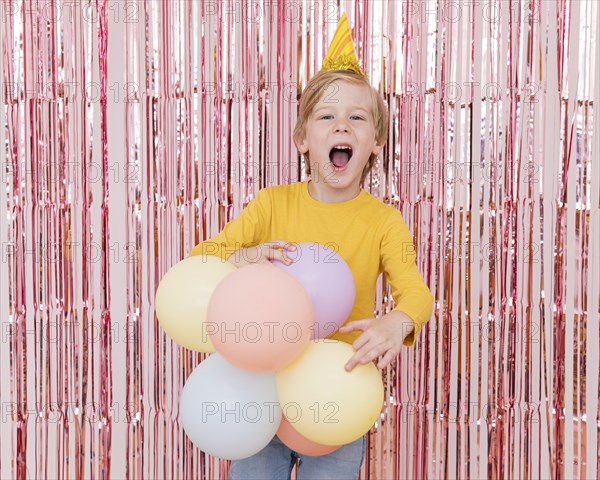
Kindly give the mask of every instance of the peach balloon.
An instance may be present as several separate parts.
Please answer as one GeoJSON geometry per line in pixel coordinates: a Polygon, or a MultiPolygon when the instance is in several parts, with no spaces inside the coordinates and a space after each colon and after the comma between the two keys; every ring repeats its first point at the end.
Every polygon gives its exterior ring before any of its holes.
{"type": "Polygon", "coordinates": [[[300,454],[310,456],[319,456],[327,454],[337,450],[340,446],[321,445],[308,439],[295,430],[288,420],[284,418],[282,418],[277,434],[281,441],[290,449],[300,454]]]}
{"type": "Polygon", "coordinates": [[[302,284],[290,274],[270,264],[252,264],[238,269],[226,277],[215,289],[208,304],[206,329],[215,348],[224,358],[237,367],[252,371],[273,371],[286,366],[299,356],[307,346],[310,339],[313,316],[310,299],[302,284]]]}

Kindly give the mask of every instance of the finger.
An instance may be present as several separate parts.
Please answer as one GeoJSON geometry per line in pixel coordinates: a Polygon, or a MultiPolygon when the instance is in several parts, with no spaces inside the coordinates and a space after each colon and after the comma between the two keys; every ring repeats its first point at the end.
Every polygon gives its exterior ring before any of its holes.
{"type": "Polygon", "coordinates": [[[265,255],[270,256],[274,254],[274,252],[276,252],[279,247],[276,241],[272,241],[274,242],[266,242],[260,246],[261,249],[265,255]]]}
{"type": "Polygon", "coordinates": [[[397,354],[392,350],[388,350],[382,358],[378,361],[377,366],[378,369],[383,369],[385,368],[396,358],[397,354]]]}
{"type": "Polygon", "coordinates": [[[287,265],[289,265],[293,263],[293,260],[289,257],[287,256],[286,251],[287,250],[283,250],[279,251],[278,249],[277,254],[277,259],[287,265]]]}
{"type": "Polygon", "coordinates": [[[350,359],[346,364],[344,368],[348,372],[352,371],[353,368],[357,365],[358,365],[360,360],[361,356],[357,351],[350,359]]]}
{"type": "Polygon", "coordinates": [[[287,265],[293,264],[293,259],[286,255],[287,251],[295,251],[296,247],[295,245],[289,242],[281,240],[274,240],[263,244],[267,246],[267,251],[266,255],[268,259],[273,260],[277,260],[287,265]]]}
{"type": "Polygon", "coordinates": [[[349,333],[353,331],[359,330],[363,331],[367,329],[371,324],[373,320],[367,319],[361,320],[351,321],[341,327],[339,330],[342,333],[349,333]]]}
{"type": "Polygon", "coordinates": [[[294,251],[297,250],[297,245],[293,242],[286,242],[284,246],[285,249],[290,251],[294,251]]]}
{"type": "MultiPolygon", "coordinates": [[[[346,364],[345,367],[346,371],[350,371],[357,365],[362,362],[363,357],[376,346],[371,343],[367,343],[361,348],[355,350],[358,350],[354,354],[346,364]]],[[[369,339],[367,336],[366,343],[369,339]]]]}
{"type": "Polygon", "coordinates": [[[277,248],[273,248],[269,249],[269,258],[279,261],[287,265],[293,264],[293,259],[287,255],[287,250],[282,247],[277,248]]]}
{"type": "Polygon", "coordinates": [[[278,252],[282,258],[282,261],[286,261],[284,262],[289,265],[289,264],[293,263],[299,258],[298,254],[296,250],[290,250],[291,246],[289,246],[285,248],[278,252]]]}
{"type": "Polygon", "coordinates": [[[283,257],[286,259],[286,263],[289,264],[294,263],[300,257],[301,253],[295,244],[291,242],[286,242],[281,252],[283,257]]]}
{"type": "Polygon", "coordinates": [[[276,244],[272,243],[265,243],[262,250],[263,252],[263,258],[266,258],[268,262],[273,260],[277,260],[283,263],[288,264],[285,257],[284,257],[282,252],[276,244]]]}
{"type": "Polygon", "coordinates": [[[376,359],[385,353],[389,350],[391,346],[384,344],[379,344],[368,350],[366,352],[360,359],[360,363],[364,365],[376,359]]]}
{"type": "Polygon", "coordinates": [[[367,333],[366,332],[362,334],[353,342],[352,346],[357,352],[367,345],[369,341],[372,341],[372,336],[367,333]]]}

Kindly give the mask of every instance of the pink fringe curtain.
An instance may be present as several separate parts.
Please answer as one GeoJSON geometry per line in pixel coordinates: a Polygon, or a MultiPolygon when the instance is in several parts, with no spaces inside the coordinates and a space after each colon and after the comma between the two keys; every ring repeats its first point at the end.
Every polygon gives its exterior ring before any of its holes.
{"type": "MultiPolygon", "coordinates": [[[[307,175],[291,139],[297,112],[297,97],[321,63],[342,11],[347,13],[366,72],[390,108],[390,142],[364,188],[400,210],[414,235],[419,266],[436,299],[435,312],[414,348],[407,348],[385,373],[386,411],[371,432],[361,478],[600,479],[599,350],[600,125],[594,108],[600,102],[599,5],[595,0],[280,1],[5,0],[1,1],[2,161],[0,307],[2,325],[0,399],[0,478],[225,478],[229,463],[203,455],[187,440],[179,421],[178,403],[183,383],[203,356],[176,346],[160,328],[154,314],[154,292],[162,276],[198,242],[218,232],[262,187],[301,180],[307,175]]],[[[392,299],[382,278],[374,316],[392,308],[392,299]]]]}

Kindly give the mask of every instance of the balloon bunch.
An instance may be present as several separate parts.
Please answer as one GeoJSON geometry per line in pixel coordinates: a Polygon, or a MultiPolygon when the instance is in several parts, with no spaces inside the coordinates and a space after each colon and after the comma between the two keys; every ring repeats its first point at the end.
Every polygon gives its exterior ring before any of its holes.
{"type": "Polygon", "coordinates": [[[249,457],[264,448],[276,434],[291,449],[304,455],[323,455],[359,438],[369,430],[379,416],[383,402],[383,384],[374,364],[359,365],[348,373],[343,367],[355,351],[349,344],[325,339],[342,325],[352,310],[355,297],[355,286],[351,271],[342,258],[331,250],[317,243],[299,243],[295,252],[288,252],[294,263],[287,265],[274,260],[271,264],[254,264],[238,268],[214,256],[195,256],[183,260],[171,268],[162,279],[156,293],[156,313],[161,326],[171,338],[184,347],[201,352],[215,352],[197,366],[185,383],[180,402],[180,418],[185,432],[195,445],[208,454],[231,460],[249,457]]]}

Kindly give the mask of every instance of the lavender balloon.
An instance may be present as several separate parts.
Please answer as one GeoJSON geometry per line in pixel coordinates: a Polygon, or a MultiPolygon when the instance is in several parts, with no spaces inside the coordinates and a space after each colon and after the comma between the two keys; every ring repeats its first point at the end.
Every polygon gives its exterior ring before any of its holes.
{"type": "Polygon", "coordinates": [[[356,289],[352,273],[346,262],[334,251],[318,243],[303,242],[296,244],[296,251],[286,251],[286,255],[293,261],[289,266],[277,260],[271,261],[274,265],[286,271],[295,277],[305,288],[310,298],[313,307],[314,321],[312,333],[312,339],[325,338],[338,330],[348,317],[354,305],[356,289]]]}

